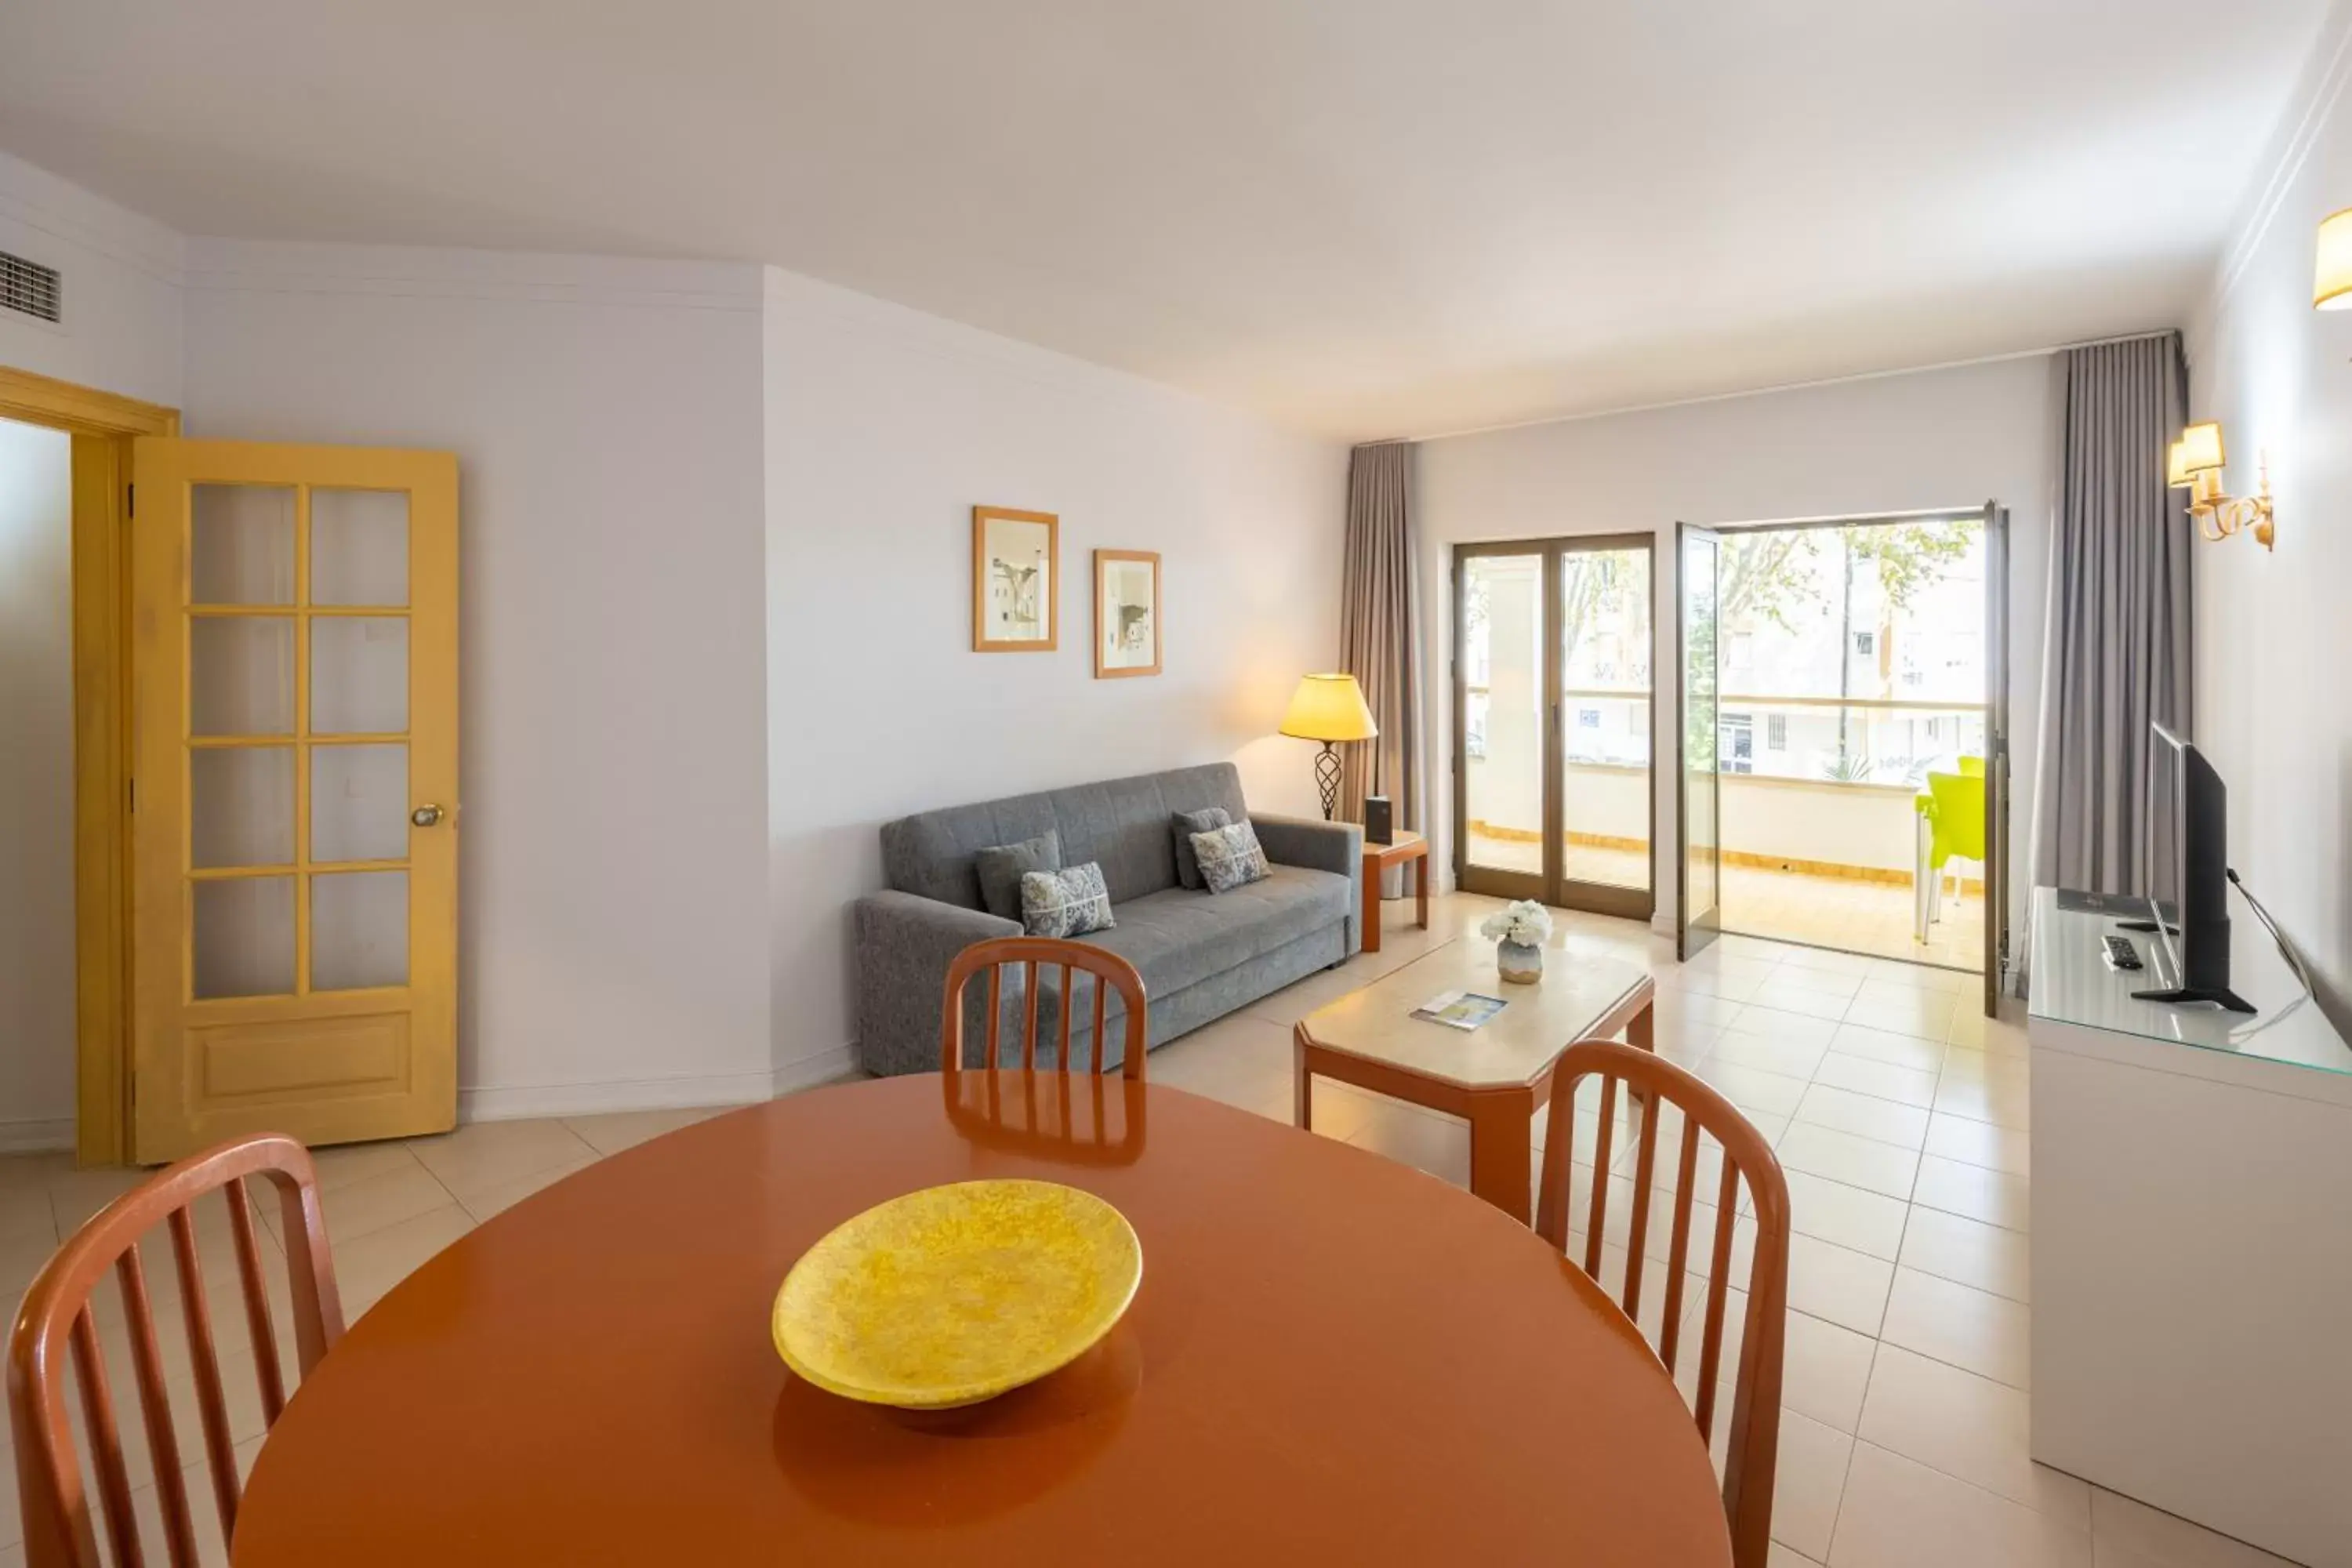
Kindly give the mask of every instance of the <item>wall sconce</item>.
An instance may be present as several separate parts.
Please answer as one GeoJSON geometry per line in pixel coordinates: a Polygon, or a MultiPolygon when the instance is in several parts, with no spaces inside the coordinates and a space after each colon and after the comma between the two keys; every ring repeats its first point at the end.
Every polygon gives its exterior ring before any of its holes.
{"type": "Polygon", "coordinates": [[[2190,489],[2189,512],[2203,538],[2215,542],[2246,530],[2266,549],[2274,549],[2275,524],[2265,462],[2262,465],[2259,493],[2252,498],[2231,498],[2223,491],[2221,472],[2226,459],[2220,424],[2209,422],[2189,426],[2168,451],[2167,485],[2190,489]]]}
{"type": "Polygon", "coordinates": [[[2315,277],[2314,307],[2319,310],[2352,310],[2352,208],[2333,214],[2320,224],[2317,236],[2315,277]]]}

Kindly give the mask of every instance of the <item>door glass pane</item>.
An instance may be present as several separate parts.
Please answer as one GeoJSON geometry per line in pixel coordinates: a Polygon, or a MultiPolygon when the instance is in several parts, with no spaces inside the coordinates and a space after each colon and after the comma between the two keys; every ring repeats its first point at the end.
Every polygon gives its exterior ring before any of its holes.
{"type": "Polygon", "coordinates": [[[394,870],[317,875],[311,884],[311,986],[314,992],[405,984],[408,973],[407,872],[394,870]]]}
{"type": "Polygon", "coordinates": [[[1465,709],[1465,862],[1470,866],[1540,876],[1543,868],[1544,750],[1544,557],[1533,554],[1466,557],[1463,563],[1462,596],[1465,709]]]}
{"type": "Polygon", "coordinates": [[[1563,864],[1568,880],[1646,889],[1651,884],[1651,784],[1652,595],[1650,552],[1645,549],[1568,550],[1561,562],[1563,864]]]}
{"type": "Polygon", "coordinates": [[[290,605],[294,600],[295,556],[295,492],[291,488],[196,483],[191,487],[191,603],[205,605],[290,605]]]}
{"type": "Polygon", "coordinates": [[[291,734],[294,726],[295,638],[293,619],[280,616],[195,616],[190,622],[190,721],[192,733],[203,736],[291,734]]]}
{"type": "Polygon", "coordinates": [[[294,858],[294,754],[292,747],[196,748],[190,752],[191,863],[198,868],[289,865],[294,858]]]}
{"type": "Polygon", "coordinates": [[[1712,536],[1694,535],[1685,540],[1682,563],[1684,679],[1684,851],[1683,925],[1692,927],[1713,923],[1719,900],[1718,686],[1717,543],[1712,536]]]}
{"type": "Polygon", "coordinates": [[[408,604],[408,497],[404,492],[322,489],[313,489],[310,502],[310,602],[315,605],[404,606],[408,604]]]}
{"type": "Polygon", "coordinates": [[[320,734],[398,733],[407,730],[408,626],[404,617],[321,616],[310,621],[311,730],[320,734]]]}
{"type": "Polygon", "coordinates": [[[294,879],[283,876],[199,881],[194,885],[193,914],[194,994],[197,1000],[242,996],[289,994],[294,991],[294,879]]]}
{"type": "Polygon", "coordinates": [[[320,862],[404,858],[408,848],[407,791],[407,747],[402,744],[321,745],[311,747],[311,860],[320,862]]]}

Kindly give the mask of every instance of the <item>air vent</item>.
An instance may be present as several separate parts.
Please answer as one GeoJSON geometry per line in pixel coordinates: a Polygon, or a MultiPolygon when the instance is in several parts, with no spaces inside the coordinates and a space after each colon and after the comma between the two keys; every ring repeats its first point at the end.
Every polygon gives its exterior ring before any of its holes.
{"type": "Polygon", "coordinates": [[[61,321],[61,276],[58,270],[5,252],[0,252],[0,307],[54,323],[61,321]]]}

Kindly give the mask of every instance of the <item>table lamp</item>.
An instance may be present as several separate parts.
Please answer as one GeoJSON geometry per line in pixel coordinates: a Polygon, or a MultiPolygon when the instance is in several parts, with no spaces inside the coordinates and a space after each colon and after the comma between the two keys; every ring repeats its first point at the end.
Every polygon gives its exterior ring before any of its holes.
{"type": "Polygon", "coordinates": [[[1313,764],[1325,819],[1333,820],[1338,802],[1341,766],[1333,743],[1375,739],[1378,729],[1355,678],[1344,673],[1307,674],[1295,694],[1279,732],[1286,736],[1322,742],[1324,747],[1313,764]]]}

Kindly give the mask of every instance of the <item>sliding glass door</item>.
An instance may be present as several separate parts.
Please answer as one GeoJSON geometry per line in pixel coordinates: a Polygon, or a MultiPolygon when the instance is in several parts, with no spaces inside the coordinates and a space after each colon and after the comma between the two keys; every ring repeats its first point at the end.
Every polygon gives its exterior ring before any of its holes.
{"type": "Polygon", "coordinates": [[[1455,560],[1455,834],[1457,882],[1469,890],[1646,920],[1653,910],[1652,665],[1654,643],[1651,537],[1643,533],[1458,546],[1455,560]]]}

